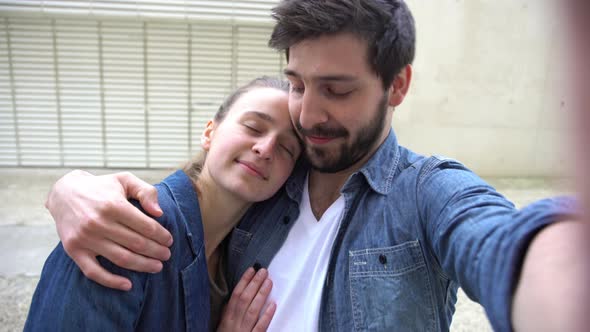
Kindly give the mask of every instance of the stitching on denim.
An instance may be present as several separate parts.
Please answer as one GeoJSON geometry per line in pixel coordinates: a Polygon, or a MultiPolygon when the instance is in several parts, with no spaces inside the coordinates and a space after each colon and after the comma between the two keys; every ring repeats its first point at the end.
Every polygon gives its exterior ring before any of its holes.
{"type": "Polygon", "coordinates": [[[386,181],[385,187],[385,191],[388,193],[391,189],[392,184],[395,173],[401,157],[401,154],[398,149],[397,153],[395,154],[395,158],[394,163],[393,163],[387,178],[386,181]]]}
{"type": "Polygon", "coordinates": [[[349,251],[349,255],[354,257],[376,253],[393,253],[404,249],[409,248],[419,247],[419,240],[411,240],[398,245],[388,247],[376,248],[368,248],[359,250],[349,251]]]}
{"type": "Polygon", "coordinates": [[[351,279],[370,277],[399,277],[419,269],[426,267],[426,265],[423,261],[414,265],[409,266],[395,271],[391,270],[387,271],[374,271],[352,272],[349,274],[351,279]]]}
{"type": "MultiPolygon", "coordinates": [[[[248,239],[248,244],[251,241],[252,237],[252,233],[243,230],[238,228],[234,228],[234,232],[238,234],[242,237],[244,237],[248,239]]],[[[234,252],[240,253],[244,253],[244,249],[249,245],[244,246],[230,246],[230,250],[234,252]]],[[[240,241],[241,245],[243,241],[240,241]]]]}

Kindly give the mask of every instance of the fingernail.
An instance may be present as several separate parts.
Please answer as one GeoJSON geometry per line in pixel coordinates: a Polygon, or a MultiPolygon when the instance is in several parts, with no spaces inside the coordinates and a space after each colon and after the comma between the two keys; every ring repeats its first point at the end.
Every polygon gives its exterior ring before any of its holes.
{"type": "Polygon", "coordinates": [[[162,262],[158,261],[153,265],[152,273],[157,273],[161,271],[163,267],[163,266],[162,262]]]}
{"type": "Polygon", "coordinates": [[[128,291],[132,288],[132,284],[129,282],[126,281],[122,283],[121,286],[123,290],[128,291]]]}
{"type": "Polygon", "coordinates": [[[276,303],[274,302],[272,302],[268,305],[267,310],[268,311],[275,310],[276,308],[276,303]]]}
{"type": "Polygon", "coordinates": [[[266,269],[262,268],[256,272],[256,276],[262,280],[266,279],[268,276],[268,271],[266,269]]]}

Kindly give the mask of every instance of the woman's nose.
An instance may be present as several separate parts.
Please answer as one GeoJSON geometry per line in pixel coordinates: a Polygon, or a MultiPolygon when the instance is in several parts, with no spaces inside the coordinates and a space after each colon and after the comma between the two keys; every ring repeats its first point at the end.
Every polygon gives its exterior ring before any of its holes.
{"type": "Polygon", "coordinates": [[[272,160],[276,146],[276,138],[272,137],[266,137],[259,139],[253,147],[253,150],[260,158],[268,160],[272,160]]]}

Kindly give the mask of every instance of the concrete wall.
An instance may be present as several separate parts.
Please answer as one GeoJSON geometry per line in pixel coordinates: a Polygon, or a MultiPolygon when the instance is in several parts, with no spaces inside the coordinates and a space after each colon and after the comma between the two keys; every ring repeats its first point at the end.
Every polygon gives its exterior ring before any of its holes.
{"type": "Polygon", "coordinates": [[[423,154],[441,154],[458,159],[483,176],[555,176],[564,174],[565,159],[562,142],[568,133],[562,117],[567,111],[567,103],[562,93],[563,69],[558,44],[560,37],[558,26],[559,17],[554,11],[551,0],[407,0],[416,20],[418,37],[417,56],[414,66],[414,81],[408,97],[394,114],[394,127],[401,144],[423,154]]]}

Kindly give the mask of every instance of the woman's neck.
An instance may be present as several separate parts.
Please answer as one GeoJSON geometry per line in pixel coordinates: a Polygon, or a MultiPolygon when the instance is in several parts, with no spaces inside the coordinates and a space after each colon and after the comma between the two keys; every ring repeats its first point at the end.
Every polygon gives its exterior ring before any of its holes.
{"type": "Polygon", "coordinates": [[[251,204],[242,200],[237,197],[213,182],[210,177],[202,173],[197,180],[193,180],[198,193],[198,197],[204,233],[206,256],[208,262],[223,240],[240,220],[251,204]]]}

